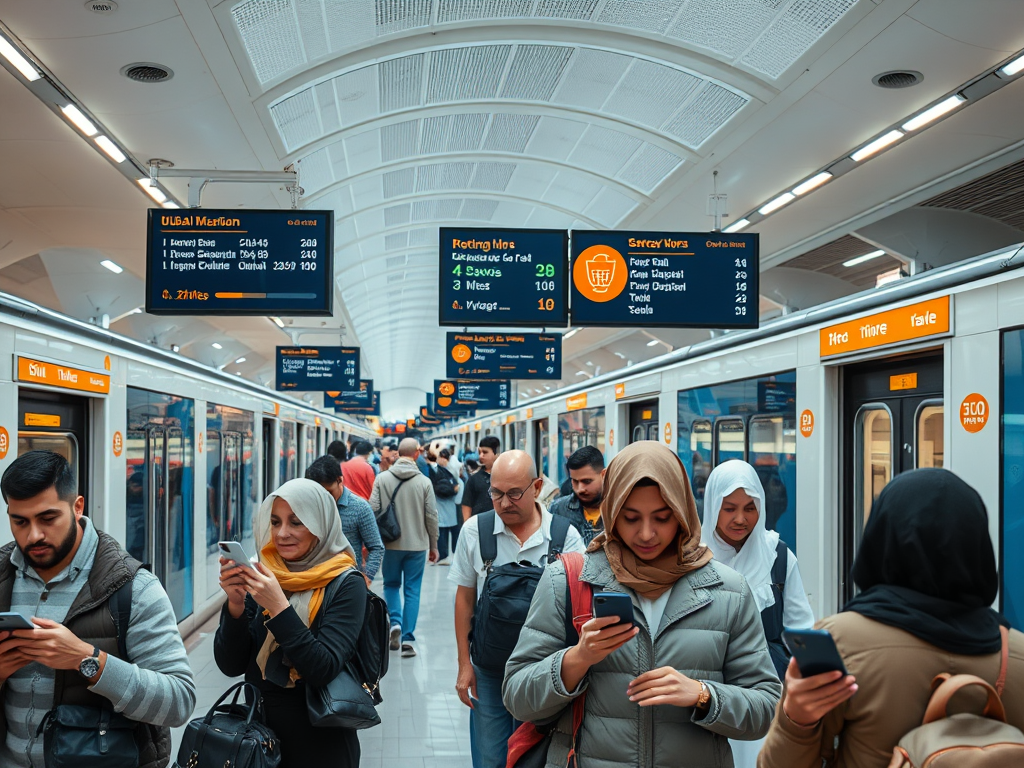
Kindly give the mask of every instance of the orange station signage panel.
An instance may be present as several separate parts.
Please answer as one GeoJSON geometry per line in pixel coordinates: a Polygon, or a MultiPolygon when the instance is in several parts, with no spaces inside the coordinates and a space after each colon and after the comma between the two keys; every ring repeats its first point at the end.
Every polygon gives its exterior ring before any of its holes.
{"type": "Polygon", "coordinates": [[[18,381],[41,384],[59,388],[101,394],[110,394],[110,375],[76,368],[60,364],[17,356],[18,381]]]}
{"type": "Polygon", "coordinates": [[[949,295],[934,299],[898,308],[823,328],[819,330],[820,358],[828,357],[945,335],[951,332],[951,304],[949,295]]]}

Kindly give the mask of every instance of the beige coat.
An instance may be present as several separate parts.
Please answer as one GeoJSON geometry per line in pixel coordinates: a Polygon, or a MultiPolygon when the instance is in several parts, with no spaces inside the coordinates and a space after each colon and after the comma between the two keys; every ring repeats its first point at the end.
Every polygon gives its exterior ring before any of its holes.
{"type": "MultiPolygon", "coordinates": [[[[973,656],[951,654],[927,643],[902,630],[882,624],[852,611],[823,619],[817,626],[830,631],[849,672],[857,678],[858,690],[853,698],[836,708],[815,727],[802,728],[791,721],[783,711],[784,695],[758,761],[759,768],[820,768],[823,759],[832,759],[831,765],[837,768],[887,768],[892,757],[893,749],[905,733],[920,725],[930,696],[932,678],[943,672],[974,674],[994,684],[1000,666],[1000,654],[973,656]],[[833,757],[833,744],[838,735],[838,748],[833,757]]],[[[1011,629],[1008,671],[1003,698],[1008,722],[1024,731],[1024,635],[1011,629]]],[[[966,709],[972,693],[965,692],[955,699],[951,711],[966,709]],[[956,703],[960,698],[965,702],[958,708],[956,703]]]]}
{"type": "Polygon", "coordinates": [[[379,515],[393,498],[402,534],[396,541],[384,543],[387,550],[424,551],[436,549],[438,537],[438,516],[432,482],[420,470],[413,460],[401,457],[390,469],[378,475],[374,484],[369,502],[375,515],[379,515]],[[399,491],[398,487],[401,480],[405,481],[399,491]]]}

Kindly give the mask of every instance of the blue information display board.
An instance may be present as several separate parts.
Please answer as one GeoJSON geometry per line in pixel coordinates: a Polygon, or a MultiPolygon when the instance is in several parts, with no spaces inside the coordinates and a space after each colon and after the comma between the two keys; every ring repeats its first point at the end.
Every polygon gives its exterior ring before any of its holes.
{"type": "Polygon", "coordinates": [[[461,414],[471,410],[496,410],[509,408],[511,400],[511,380],[489,380],[485,381],[467,380],[445,380],[434,380],[434,411],[438,414],[461,414]]]}
{"type": "Polygon", "coordinates": [[[380,395],[379,391],[373,391],[370,401],[365,405],[346,405],[335,407],[336,412],[353,415],[374,416],[380,416],[380,395]]]}
{"type": "Polygon", "coordinates": [[[447,376],[451,379],[561,379],[561,336],[543,334],[447,333],[447,376]]]}
{"type": "Polygon", "coordinates": [[[359,388],[360,350],[356,347],[333,347],[276,347],[276,390],[319,391],[351,391],[359,388]]]}
{"type": "Polygon", "coordinates": [[[575,230],[571,233],[572,254],[571,323],[575,326],[742,328],[757,328],[758,322],[759,235],[755,234],[683,233],[575,230]]]}
{"type": "Polygon", "coordinates": [[[443,326],[464,326],[485,325],[489,327],[514,326],[565,327],[568,319],[567,284],[568,232],[564,230],[521,229],[457,228],[441,227],[440,231],[439,290],[440,302],[439,323],[443,326]]]}
{"type": "Polygon", "coordinates": [[[146,313],[161,315],[333,315],[333,211],[285,210],[200,209],[174,211],[150,209],[148,221],[146,293],[146,313]]]}
{"type": "Polygon", "coordinates": [[[373,381],[360,379],[354,389],[338,391],[326,391],[324,399],[324,407],[328,409],[343,407],[347,405],[368,406],[372,403],[373,381]]]}

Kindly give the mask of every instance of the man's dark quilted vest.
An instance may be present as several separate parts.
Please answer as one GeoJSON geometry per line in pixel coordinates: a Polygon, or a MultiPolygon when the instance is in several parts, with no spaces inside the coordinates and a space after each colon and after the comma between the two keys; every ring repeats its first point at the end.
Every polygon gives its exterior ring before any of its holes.
{"type": "MultiPolygon", "coordinates": [[[[111,656],[118,657],[117,627],[109,606],[109,600],[116,591],[134,577],[142,564],[133,558],[110,536],[97,530],[99,543],[88,579],[73,602],[63,623],[80,639],[97,647],[111,656]]],[[[169,729],[139,722],[135,734],[140,756],[139,768],[164,768],[169,762],[171,746],[169,729]]],[[[75,670],[56,670],[55,675],[54,707],[60,704],[110,706],[109,700],[88,690],[88,681],[75,670]]],[[[0,549],[0,611],[10,611],[16,569],[10,560],[15,544],[11,543],[0,549]]],[[[6,740],[6,721],[0,696],[0,740],[6,740]]]]}

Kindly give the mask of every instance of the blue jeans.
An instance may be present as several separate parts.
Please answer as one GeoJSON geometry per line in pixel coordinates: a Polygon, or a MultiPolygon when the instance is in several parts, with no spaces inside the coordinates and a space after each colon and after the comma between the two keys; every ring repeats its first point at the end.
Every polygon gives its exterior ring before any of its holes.
{"type": "Polygon", "coordinates": [[[427,553],[423,551],[385,550],[381,572],[383,576],[385,600],[388,606],[391,625],[401,627],[403,632],[402,637],[403,642],[415,641],[414,632],[418,618],[421,586],[427,553]]]}
{"type": "Polygon", "coordinates": [[[476,677],[477,699],[473,701],[474,707],[470,713],[471,752],[473,768],[505,768],[507,761],[507,743],[513,732],[519,724],[505,708],[502,699],[503,676],[489,673],[474,665],[474,670],[476,677]]]}

